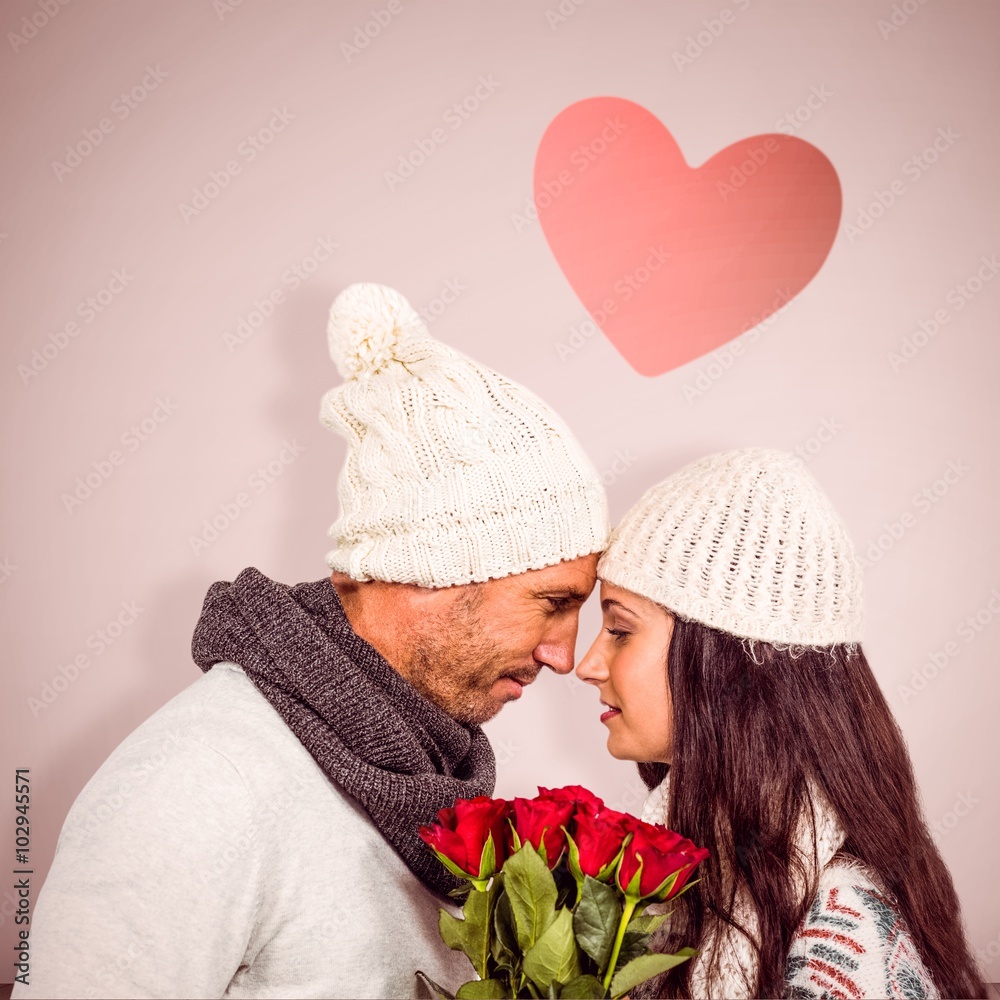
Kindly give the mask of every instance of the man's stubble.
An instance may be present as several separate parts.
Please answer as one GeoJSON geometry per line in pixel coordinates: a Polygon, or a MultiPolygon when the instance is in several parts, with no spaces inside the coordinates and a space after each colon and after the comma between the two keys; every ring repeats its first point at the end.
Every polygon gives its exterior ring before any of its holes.
{"type": "Polygon", "coordinates": [[[483,723],[494,717],[505,703],[491,694],[492,685],[509,667],[491,639],[484,612],[484,590],[472,584],[447,610],[425,618],[422,627],[412,636],[405,675],[416,689],[458,721],[466,725],[483,723]]]}

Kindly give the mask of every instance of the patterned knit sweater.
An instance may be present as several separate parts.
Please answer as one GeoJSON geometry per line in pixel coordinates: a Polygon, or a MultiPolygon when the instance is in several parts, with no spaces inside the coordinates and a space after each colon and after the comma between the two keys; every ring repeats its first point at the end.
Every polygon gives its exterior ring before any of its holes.
{"type": "Polygon", "coordinates": [[[786,997],[790,1000],[860,1000],[864,998],[889,998],[903,1000],[939,1000],[940,996],[895,905],[875,883],[863,864],[838,854],[822,871],[817,895],[793,942],[786,973],[786,997]]]}

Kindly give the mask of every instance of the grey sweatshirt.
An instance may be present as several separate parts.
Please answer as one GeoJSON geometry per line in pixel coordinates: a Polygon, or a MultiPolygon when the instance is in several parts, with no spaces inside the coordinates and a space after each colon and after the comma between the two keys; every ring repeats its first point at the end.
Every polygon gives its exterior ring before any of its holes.
{"type": "Polygon", "coordinates": [[[427,996],[414,974],[418,968],[451,990],[475,976],[465,956],[445,949],[437,930],[439,902],[413,875],[357,803],[331,782],[237,664],[219,663],[153,715],[118,746],[76,799],[61,833],[52,866],[30,921],[30,985],[15,984],[12,997],[320,997],[383,998],[427,996]]]}

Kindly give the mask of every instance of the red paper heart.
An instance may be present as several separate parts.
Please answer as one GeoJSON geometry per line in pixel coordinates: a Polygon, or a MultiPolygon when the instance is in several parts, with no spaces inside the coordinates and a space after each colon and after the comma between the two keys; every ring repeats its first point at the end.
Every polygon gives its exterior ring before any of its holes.
{"type": "Polygon", "coordinates": [[[698,168],[689,168],[668,129],[644,107],[624,99],[603,97],[580,101],[566,108],[548,125],[537,152],[534,175],[535,203],[546,238],[567,279],[604,333],[637,372],[653,377],[697,358],[753,327],[793,298],[817,273],[829,251],[839,224],[842,200],[838,174],[825,155],[807,142],[782,134],[755,135],[727,147],[698,168]]]}

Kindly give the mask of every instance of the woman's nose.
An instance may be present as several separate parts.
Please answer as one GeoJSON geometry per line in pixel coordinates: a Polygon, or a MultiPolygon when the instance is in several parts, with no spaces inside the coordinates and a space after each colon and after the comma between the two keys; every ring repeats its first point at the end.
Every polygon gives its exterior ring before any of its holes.
{"type": "Polygon", "coordinates": [[[582,681],[599,682],[607,677],[607,669],[600,648],[600,637],[598,637],[578,664],[575,672],[577,677],[582,681]]]}

